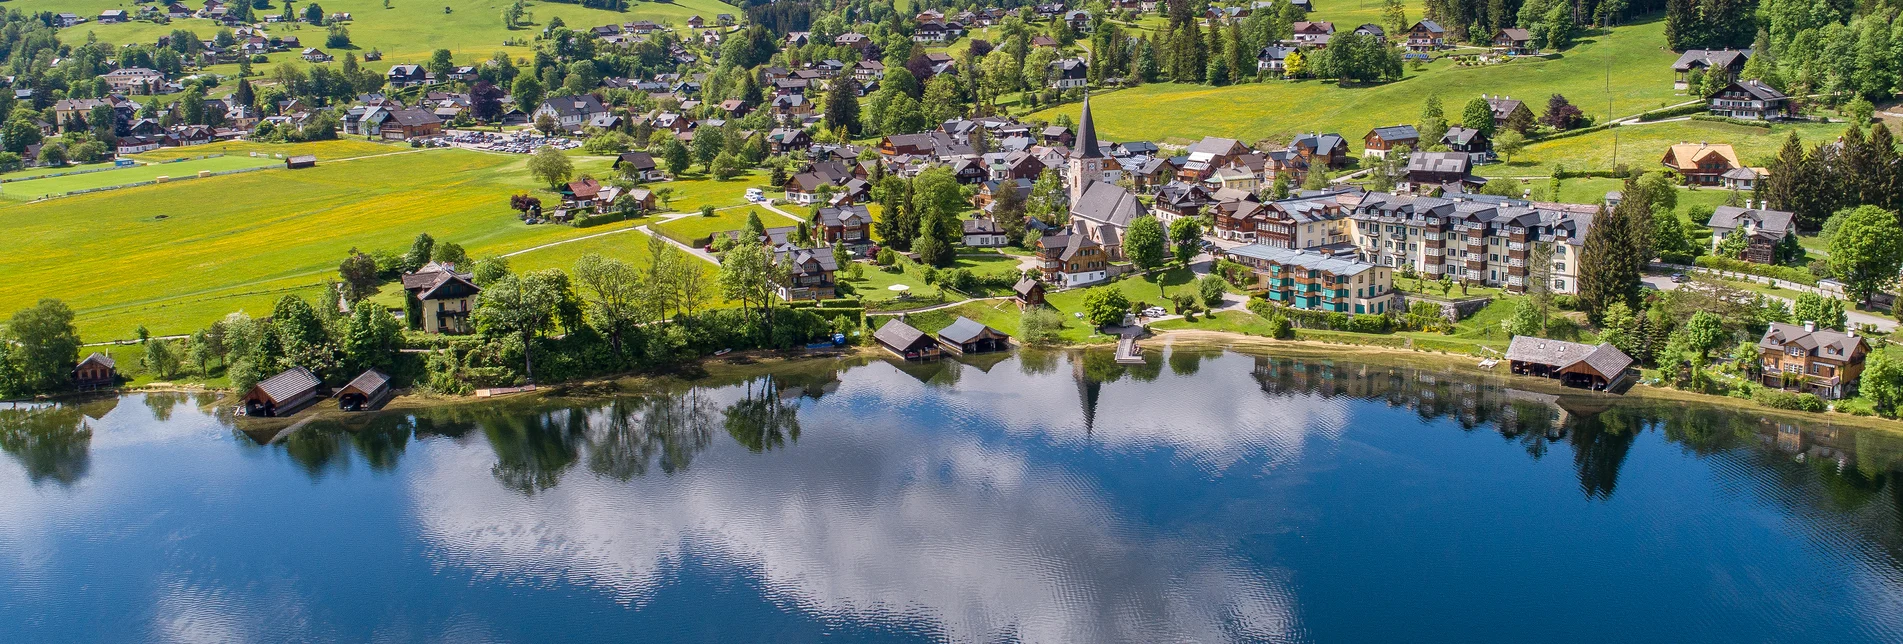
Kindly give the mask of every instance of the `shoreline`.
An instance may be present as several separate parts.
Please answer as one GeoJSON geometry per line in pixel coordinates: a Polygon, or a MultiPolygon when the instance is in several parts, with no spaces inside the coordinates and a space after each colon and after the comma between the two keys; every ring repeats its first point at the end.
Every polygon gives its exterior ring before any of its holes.
{"type": "MultiPolygon", "coordinates": [[[[1622,395],[1563,387],[1556,382],[1478,367],[1472,355],[1354,343],[1338,343],[1314,340],[1278,340],[1239,332],[1195,329],[1177,329],[1150,333],[1142,339],[1168,347],[1239,351],[1243,353],[1322,360],[1342,359],[1407,367],[1452,369],[1466,375],[1512,381],[1525,389],[1615,401],[1620,399],[1724,405],[1798,422],[1818,422],[1903,433],[1903,421],[1837,412],[1807,412],[1772,408],[1748,399],[1704,394],[1633,382],[1622,395]]],[[[426,394],[403,389],[378,409],[368,412],[346,412],[321,406],[332,399],[324,398],[288,417],[243,419],[260,429],[326,419],[370,418],[387,412],[400,412],[485,402],[530,400],[558,396],[605,396],[622,395],[667,384],[688,383],[744,369],[770,370],[819,361],[861,358],[883,359],[891,356],[878,346],[850,346],[816,351],[757,349],[703,357],[669,373],[624,373],[541,385],[537,391],[490,397],[426,394]]],[[[99,395],[141,393],[218,394],[210,406],[217,407],[229,390],[199,385],[168,384],[69,394],[33,399],[50,402],[99,395]]],[[[1104,350],[1116,345],[1109,341],[1036,348],[1054,350],[1104,350]]]]}

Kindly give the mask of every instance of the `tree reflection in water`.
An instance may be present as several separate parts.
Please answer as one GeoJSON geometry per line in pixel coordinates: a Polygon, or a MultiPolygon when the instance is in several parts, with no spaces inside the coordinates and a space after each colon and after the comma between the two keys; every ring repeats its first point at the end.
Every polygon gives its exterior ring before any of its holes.
{"type": "Polygon", "coordinates": [[[482,428],[498,459],[491,472],[498,482],[525,495],[552,488],[559,483],[563,474],[577,461],[587,433],[587,418],[583,409],[560,410],[520,415],[504,415],[483,423],[482,428]]]}
{"type": "Polygon", "coordinates": [[[73,486],[86,475],[90,466],[90,441],[93,433],[90,425],[78,407],[67,405],[45,405],[0,409],[0,448],[21,464],[31,482],[37,485],[49,480],[64,486],[73,486]]]}
{"type": "Polygon", "coordinates": [[[783,447],[790,440],[796,442],[801,429],[797,415],[798,405],[782,401],[780,394],[781,388],[776,378],[766,377],[748,381],[741,399],[728,406],[724,412],[724,425],[728,433],[737,443],[756,453],[783,447]]]}
{"type": "Polygon", "coordinates": [[[600,475],[624,482],[646,474],[653,466],[668,474],[684,470],[692,461],[696,454],[711,445],[716,407],[699,388],[678,396],[655,396],[614,400],[602,411],[605,418],[590,430],[589,468],[600,475]]]}

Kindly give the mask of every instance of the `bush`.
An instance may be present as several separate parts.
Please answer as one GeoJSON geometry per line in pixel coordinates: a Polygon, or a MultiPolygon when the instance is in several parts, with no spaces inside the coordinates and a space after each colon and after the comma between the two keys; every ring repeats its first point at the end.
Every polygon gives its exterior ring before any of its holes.
{"type": "Polygon", "coordinates": [[[1814,394],[1806,393],[1795,393],[1778,389],[1762,388],[1753,394],[1753,399],[1761,404],[1778,409],[1793,410],[1812,412],[1821,412],[1825,410],[1825,406],[1821,399],[1814,394]]]}
{"type": "Polygon", "coordinates": [[[1698,256],[1694,261],[1694,265],[1701,267],[1724,271],[1747,274],[1789,281],[1816,287],[1820,279],[1806,268],[1760,264],[1712,255],[1698,256]]]}
{"type": "Polygon", "coordinates": [[[1064,317],[1055,311],[1045,307],[1036,307],[1023,310],[1020,321],[1020,341],[1029,345],[1047,345],[1056,344],[1061,341],[1060,333],[1065,323],[1064,317]]]}

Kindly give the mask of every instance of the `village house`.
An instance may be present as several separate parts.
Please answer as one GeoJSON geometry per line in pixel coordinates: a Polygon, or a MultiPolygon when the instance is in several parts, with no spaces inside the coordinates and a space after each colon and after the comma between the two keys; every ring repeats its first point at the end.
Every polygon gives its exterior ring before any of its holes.
{"type": "Polygon", "coordinates": [[[1532,123],[1534,117],[1530,109],[1521,101],[1505,96],[1484,96],[1492,113],[1496,131],[1507,129],[1509,124],[1517,116],[1524,119],[1526,123],[1532,123]]]}
{"type": "Polygon", "coordinates": [[[952,324],[939,331],[936,338],[944,350],[956,355],[966,355],[988,353],[1010,349],[1010,337],[1002,332],[960,315],[952,324]]]}
{"type": "Polygon", "coordinates": [[[428,80],[427,72],[420,65],[395,65],[387,72],[387,83],[393,89],[399,89],[426,84],[428,80]]]}
{"type": "Polygon", "coordinates": [[[835,273],[839,268],[832,252],[821,248],[783,248],[774,251],[773,263],[786,266],[788,274],[787,282],[778,286],[777,293],[782,300],[791,301],[806,299],[829,299],[835,296],[835,273]]]}
{"type": "Polygon", "coordinates": [[[1838,399],[1855,394],[1869,348],[1864,339],[1853,334],[1818,327],[1813,321],[1805,321],[1801,326],[1776,322],[1771,323],[1758,343],[1761,361],[1760,383],[1764,386],[1812,393],[1824,399],[1838,399]]]}
{"type": "Polygon", "coordinates": [[[243,397],[243,409],[247,417],[278,417],[292,414],[316,399],[321,381],[308,369],[298,365],[255,384],[243,397]]]}
{"type": "Polygon", "coordinates": [[[1495,36],[1492,42],[1492,48],[1495,53],[1513,56],[1530,55],[1537,54],[1537,50],[1533,48],[1531,43],[1532,37],[1529,30],[1518,28],[1506,28],[1501,30],[1495,36]]]}
{"type": "Polygon", "coordinates": [[[874,339],[884,348],[905,360],[918,360],[939,358],[943,354],[941,345],[923,332],[894,317],[890,319],[874,333],[874,339]]]}
{"type": "Polygon", "coordinates": [[[1477,188],[1485,184],[1487,180],[1471,175],[1471,159],[1469,155],[1458,152],[1414,152],[1409,157],[1404,180],[1399,187],[1404,191],[1425,192],[1435,188],[1445,189],[1456,186],[1464,190],[1469,187],[1477,188]]]}
{"type": "Polygon", "coordinates": [[[801,151],[810,148],[812,144],[811,138],[803,128],[775,128],[768,133],[766,140],[770,153],[775,154],[789,154],[795,151],[801,151]]]}
{"type": "Polygon", "coordinates": [[[1338,193],[1325,194],[1272,201],[1255,209],[1260,215],[1253,241],[1273,247],[1308,250],[1329,249],[1351,250],[1346,211],[1339,202],[1338,193]]]}
{"type": "Polygon", "coordinates": [[[1299,21],[1292,24],[1292,40],[1301,45],[1320,48],[1325,47],[1335,32],[1335,27],[1332,22],[1322,21],[1317,22],[1305,21],[1299,21]]]}
{"type": "Polygon", "coordinates": [[[1305,133],[1297,136],[1288,146],[1287,151],[1299,156],[1306,166],[1319,162],[1327,168],[1337,168],[1345,166],[1347,162],[1347,143],[1341,135],[1334,133],[1321,134],[1317,133],[1305,133]]]}
{"type": "Polygon", "coordinates": [[[1087,236],[1066,230],[1042,237],[1039,242],[1039,266],[1043,281],[1066,287],[1073,287],[1101,282],[1109,277],[1109,258],[1102,246],[1087,236]]]}
{"type": "Polygon", "coordinates": [[[1599,390],[1610,390],[1615,388],[1627,377],[1634,360],[1608,343],[1593,345],[1521,335],[1513,337],[1504,355],[1513,374],[1557,379],[1567,386],[1599,390]]]}
{"type": "Polygon", "coordinates": [[[1685,51],[1674,63],[1672,67],[1675,74],[1674,89],[1683,90],[1689,89],[1690,78],[1695,71],[1707,76],[1715,74],[1720,75],[1724,83],[1731,83],[1743,69],[1751,54],[1751,50],[1710,50],[1695,49],[1685,51]]]}
{"type": "Polygon", "coordinates": [[[135,67],[119,68],[101,76],[101,80],[105,81],[114,93],[144,95],[156,93],[164,84],[165,78],[164,74],[148,68],[135,67]]]}
{"type": "Polygon", "coordinates": [[[624,176],[628,176],[640,181],[658,181],[666,179],[666,175],[660,171],[650,153],[643,151],[628,151],[618,156],[611,167],[624,176]]]}
{"type": "Polygon", "coordinates": [[[1440,144],[1445,146],[1449,151],[1467,155],[1469,165],[1480,165],[1492,161],[1491,141],[1484,133],[1477,129],[1454,126],[1448,129],[1441,139],[1440,144]]]}
{"type": "Polygon", "coordinates": [[[1080,89],[1087,87],[1088,62],[1081,58],[1068,58],[1051,62],[1050,70],[1050,87],[1057,90],[1080,89]]]}
{"type": "Polygon", "coordinates": [[[1741,259],[1755,263],[1768,264],[1775,263],[1776,247],[1788,237],[1795,237],[1794,216],[1791,212],[1730,206],[1718,206],[1706,224],[1712,230],[1711,249],[1714,255],[1726,239],[1736,235],[1745,235],[1746,249],[1741,259]]]}
{"type": "Polygon", "coordinates": [[[859,245],[871,242],[872,217],[868,207],[864,205],[847,205],[839,207],[824,207],[817,209],[813,217],[814,232],[820,241],[831,244],[859,245]]]}
{"type": "Polygon", "coordinates": [[[453,266],[432,262],[415,272],[402,275],[400,281],[408,295],[417,305],[411,308],[420,314],[421,319],[412,321],[414,327],[431,334],[463,334],[475,330],[469,318],[481,289],[474,284],[472,273],[456,273],[453,266]]]}
{"type": "Polygon", "coordinates": [[[1250,268],[1257,277],[1259,286],[1268,300],[1299,309],[1359,314],[1385,314],[1394,298],[1392,287],[1392,269],[1330,254],[1251,243],[1223,251],[1226,257],[1250,268]]]}
{"type": "Polygon", "coordinates": [[[117,9],[109,9],[101,12],[98,17],[99,24],[113,24],[127,22],[130,18],[125,10],[117,9]]]}
{"type": "Polygon", "coordinates": [[[1796,112],[1785,94],[1757,80],[1732,82],[1709,97],[1709,114],[1716,116],[1748,120],[1779,120],[1794,117],[1796,112]]]}
{"type": "Polygon", "coordinates": [[[1409,52],[1418,53],[1428,53],[1444,48],[1446,33],[1445,29],[1432,20],[1421,20],[1410,27],[1406,45],[1409,52]]]}
{"type": "Polygon", "coordinates": [[[115,362],[110,356],[99,352],[92,352],[75,366],[72,373],[74,384],[80,391],[86,391],[115,386],[117,381],[115,362]]]}
{"type": "Polygon", "coordinates": [[[307,62],[318,63],[331,62],[334,57],[316,48],[306,48],[302,50],[300,57],[307,62]]]}
{"type": "Polygon", "coordinates": [[[1412,124],[1373,128],[1364,137],[1364,157],[1385,158],[1391,150],[1404,146],[1411,148],[1419,148],[1419,132],[1412,124]]]}
{"type": "Polygon", "coordinates": [[[1702,142],[1675,144],[1668,149],[1660,163],[1683,176],[1687,185],[1719,185],[1723,180],[1723,175],[1732,170],[1744,167],[1732,146],[1728,144],[1709,144],[1702,142]]]}
{"type": "Polygon", "coordinates": [[[374,134],[386,140],[397,140],[404,141],[440,135],[443,127],[443,121],[430,111],[416,108],[407,108],[377,112],[387,117],[374,128],[374,134]]]}
{"type": "Polygon", "coordinates": [[[964,219],[962,225],[963,229],[962,242],[966,247],[977,248],[1001,247],[1009,244],[1010,240],[1005,234],[1001,225],[992,218],[980,218],[964,219]]]}
{"type": "Polygon", "coordinates": [[[1371,23],[1365,23],[1353,29],[1352,33],[1356,35],[1371,37],[1378,43],[1384,46],[1388,44],[1384,27],[1371,23]]]}
{"type": "Polygon", "coordinates": [[[607,109],[594,94],[583,94],[551,97],[544,100],[530,116],[531,121],[539,120],[544,116],[550,117],[563,129],[570,132],[580,132],[595,116],[609,113],[607,109]]]}
{"type": "Polygon", "coordinates": [[[1299,48],[1280,45],[1267,45],[1260,50],[1257,57],[1258,71],[1267,71],[1279,74],[1285,71],[1287,57],[1299,48]]]}

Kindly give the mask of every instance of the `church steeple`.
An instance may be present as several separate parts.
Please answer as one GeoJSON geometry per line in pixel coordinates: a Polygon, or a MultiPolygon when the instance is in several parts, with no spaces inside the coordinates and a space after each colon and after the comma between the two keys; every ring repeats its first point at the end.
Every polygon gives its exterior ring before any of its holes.
{"type": "Polygon", "coordinates": [[[1071,152],[1071,158],[1102,158],[1091,112],[1088,93],[1083,100],[1076,145],[1071,152]]]}

